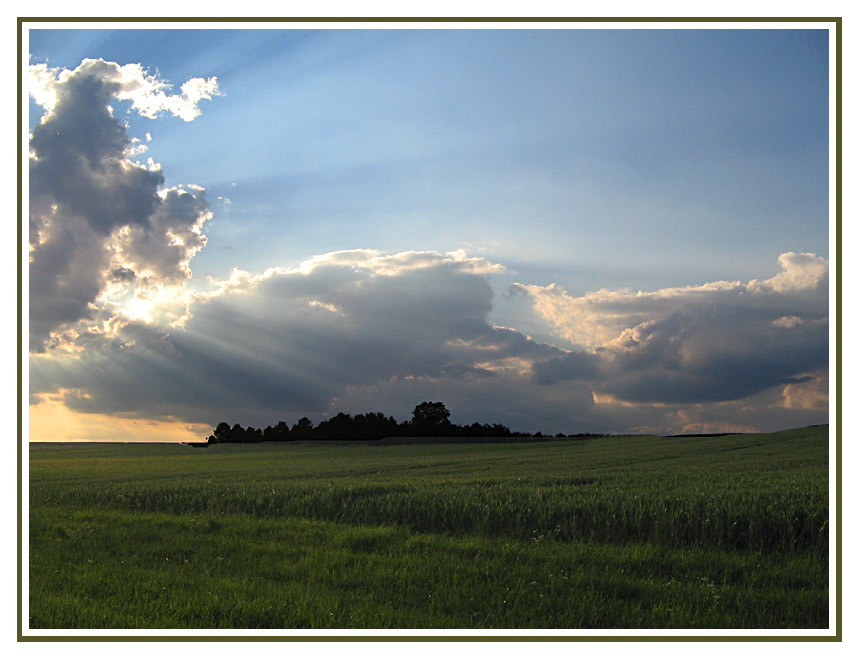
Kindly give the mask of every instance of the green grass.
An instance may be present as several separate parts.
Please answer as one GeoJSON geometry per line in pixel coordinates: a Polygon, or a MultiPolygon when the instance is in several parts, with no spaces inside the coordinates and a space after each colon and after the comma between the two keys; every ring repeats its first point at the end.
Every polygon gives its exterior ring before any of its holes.
{"type": "Polygon", "coordinates": [[[702,438],[627,437],[538,443],[365,446],[286,445],[216,446],[203,450],[167,445],[30,445],[30,627],[45,628],[826,628],[828,624],[827,429],[817,428],[771,434],[702,438]]]}

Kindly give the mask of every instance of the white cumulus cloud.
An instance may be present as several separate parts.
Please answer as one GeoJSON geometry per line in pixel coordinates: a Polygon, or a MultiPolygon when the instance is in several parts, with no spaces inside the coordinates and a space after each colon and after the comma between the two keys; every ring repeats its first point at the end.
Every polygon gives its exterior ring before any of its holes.
{"type": "Polygon", "coordinates": [[[530,298],[536,311],[563,337],[585,349],[534,367],[536,382],[545,383],[568,379],[589,379],[598,394],[612,396],[614,400],[641,403],[691,403],[735,400],[787,383],[810,372],[826,368],[828,360],[828,260],[809,254],[785,253],[778,258],[782,270],[770,279],[745,283],[722,281],[695,286],[662,289],[655,292],[599,291],[575,298],[558,286],[515,285],[513,290],[530,298]]]}
{"type": "Polygon", "coordinates": [[[158,166],[145,167],[132,159],[143,145],[129,137],[123,124],[114,116],[113,103],[131,99],[133,109],[149,118],[165,111],[189,121],[199,114],[198,102],[218,94],[217,81],[195,79],[184,84],[180,95],[169,94],[170,85],[147,73],[139,64],[121,64],[89,59],[73,70],[50,68],[44,64],[30,65],[28,87],[31,97],[46,110],[30,137],[29,259],[30,279],[30,350],[40,351],[63,340],[80,322],[108,324],[114,314],[123,313],[122,299],[134,302],[155,288],[176,287],[190,276],[189,261],[206,243],[202,225],[211,217],[203,190],[163,189],[164,178],[158,166]]]}

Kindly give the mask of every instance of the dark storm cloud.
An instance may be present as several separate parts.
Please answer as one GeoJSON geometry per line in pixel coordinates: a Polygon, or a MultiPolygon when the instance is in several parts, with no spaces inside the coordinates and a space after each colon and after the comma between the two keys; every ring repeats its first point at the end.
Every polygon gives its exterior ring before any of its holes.
{"type": "MultiPolygon", "coordinates": [[[[492,291],[484,275],[495,267],[486,262],[430,253],[379,254],[363,251],[328,255],[293,271],[274,270],[255,277],[238,273],[215,294],[201,296],[190,307],[191,315],[183,328],[168,331],[138,323],[126,325],[110,342],[101,338],[89,344],[84,358],[31,358],[31,381],[34,392],[65,390],[67,406],[81,412],[134,413],[150,417],[170,415],[193,421],[218,422],[217,416],[263,425],[284,417],[327,412],[332,401],[350,388],[421,379],[445,379],[479,384],[515,370],[525,371],[532,361],[562,355],[560,350],[533,342],[515,331],[490,325],[486,318],[492,303],[492,291]]],[[[374,408],[386,408],[382,400],[374,408]]]]}
{"type": "Polygon", "coordinates": [[[715,318],[675,317],[666,331],[657,324],[639,335],[639,345],[612,352],[620,373],[601,385],[601,389],[627,401],[681,403],[734,400],[743,398],[773,386],[796,382],[796,375],[826,367],[828,360],[828,324],[822,321],[807,323],[788,328],[775,325],[770,321],[745,318],[740,314],[727,312],[715,318]]]}
{"type": "Polygon", "coordinates": [[[602,362],[597,354],[575,351],[562,356],[536,363],[533,367],[532,374],[533,382],[540,385],[552,384],[567,380],[582,380],[593,381],[598,378],[602,362]]]}

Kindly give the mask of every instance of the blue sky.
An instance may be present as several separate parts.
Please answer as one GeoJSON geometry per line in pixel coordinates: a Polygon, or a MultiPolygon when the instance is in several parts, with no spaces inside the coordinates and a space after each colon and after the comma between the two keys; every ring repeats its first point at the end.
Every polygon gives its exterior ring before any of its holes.
{"type": "MultiPolygon", "coordinates": [[[[441,399],[481,422],[501,413],[513,427],[575,432],[590,422],[607,431],[778,427],[777,400],[796,422],[825,422],[827,362],[818,326],[827,315],[826,290],[828,249],[828,34],[826,30],[355,30],[30,30],[30,64],[74,71],[86,57],[124,65],[135,63],[178,89],[189,78],[216,79],[218,93],[199,100],[193,122],[163,113],[153,120],[130,110],[131,100],[113,99],[114,115],[148,149],[135,163],[149,157],[161,165],[160,189],[191,185],[205,188],[205,246],[188,253],[187,272],[168,281],[194,300],[181,327],[126,314],[127,332],[160,328],[167,340],[202,352],[211,338],[194,325],[227,299],[206,298],[237,268],[258,279],[241,306],[247,318],[297,296],[294,270],[312,258],[347,250],[372,250],[413,264],[403,271],[352,252],[353,299],[323,287],[337,259],[318,259],[303,277],[320,278],[316,309],[337,309],[344,326],[373,334],[345,309],[381,276],[404,280],[386,294],[399,303],[426,294],[444,317],[413,319],[445,329],[438,346],[497,341],[500,327],[517,334],[506,339],[535,344],[482,361],[473,355],[428,354],[424,366],[379,373],[366,364],[367,378],[311,375],[265,406],[252,396],[231,422],[274,423],[294,391],[320,391],[302,404],[317,420],[338,405],[399,415],[411,409],[406,395],[441,399]],[[655,328],[669,333],[654,369],[622,352],[657,343],[655,328]],[[644,387],[699,391],[697,396],[642,399],[644,387]],[[417,252],[437,255],[420,273],[441,271],[430,283],[417,278],[417,252]],[[551,359],[582,370],[549,383],[551,359]],[[743,346],[729,343],[732,324],[753,324],[743,346]],[[739,303],[740,290],[714,284],[741,283],[747,297],[765,296],[751,305],[739,303]],[[717,309],[729,309],[726,325],[703,323],[717,309]],[[472,299],[455,304],[470,278],[478,278],[472,299]],[[523,409],[513,413],[509,398],[522,386],[523,409]],[[766,364],[738,362],[774,350],[766,364]],[[763,319],[793,336],[772,337],[763,319]],[[708,340],[722,352],[702,358],[708,340]],[[453,377],[473,369],[496,376],[453,377]],[[825,362],[800,360],[797,352],[821,356],[825,362]],[[398,400],[404,377],[415,386],[398,400]],[[427,366],[435,359],[450,370],[441,373],[427,366]]],[[[51,401],[82,414],[167,419],[194,425],[222,421],[205,412],[204,397],[169,410],[100,400],[78,359],[57,373],[38,345],[30,366],[36,405],[51,401]]],[[[378,344],[334,333],[330,340],[391,362],[403,335],[381,331],[378,344]]],[[[278,351],[301,353],[296,327],[309,321],[288,315],[279,318],[278,351]]],[[[52,316],[46,302],[45,333],[59,333],[81,319],[52,316]]],[[[106,262],[142,277],[131,251],[106,262]]],[[[30,130],[39,125],[45,108],[31,100],[30,130]]],[[[45,175],[35,180],[46,189],[61,183],[45,175]]],[[[295,374],[299,363],[287,360],[279,366],[295,374]]]]}

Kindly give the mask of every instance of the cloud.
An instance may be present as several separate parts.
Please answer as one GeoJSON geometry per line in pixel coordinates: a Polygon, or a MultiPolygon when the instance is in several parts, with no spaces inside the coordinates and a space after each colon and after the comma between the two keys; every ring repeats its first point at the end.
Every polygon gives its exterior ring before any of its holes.
{"type": "MultiPolygon", "coordinates": [[[[668,291],[660,299],[660,292],[634,297],[665,313],[627,328],[606,344],[573,351],[539,343],[513,329],[496,326],[490,321],[494,299],[488,277],[502,269],[498,264],[458,253],[410,252],[387,254],[372,250],[350,250],[315,256],[293,268],[272,268],[258,275],[236,269],[225,280],[212,280],[207,291],[185,291],[188,315],[183,325],[138,321],[121,323],[113,333],[83,331],[68,341],[84,351],[30,356],[30,376],[33,399],[52,400],[76,412],[215,424],[221,420],[261,426],[306,415],[317,421],[336,412],[379,410],[405,420],[418,400],[445,400],[458,423],[500,422],[519,430],[624,432],[697,432],[774,428],[820,422],[826,413],[826,325],[813,305],[799,303],[812,289],[796,288],[789,292],[755,284],[735,306],[727,304],[726,288],[707,285],[668,291]],[[746,295],[784,298],[750,303],[746,295]],[[790,316],[802,322],[773,323],[790,316]]],[[[160,306],[171,301],[154,301],[153,316],[161,319],[160,306]]],[[[638,318],[641,310],[627,300],[630,316],[638,318]]]]}
{"type": "Polygon", "coordinates": [[[84,59],[79,67],[72,71],[48,67],[46,63],[29,65],[29,92],[36,102],[47,110],[46,120],[51,119],[57,107],[71,91],[84,89],[85,94],[94,92],[103,96],[107,104],[113,99],[132,101],[132,108],[142,116],[153,119],[163,112],[169,113],[190,122],[200,115],[199,102],[221,94],[216,78],[193,78],[181,85],[181,94],[170,94],[172,85],[147,72],[140,63],[131,63],[122,66],[115,62],[107,62],[102,59],[84,59]]]}
{"type": "Polygon", "coordinates": [[[533,367],[533,382],[540,385],[552,384],[563,380],[583,380],[592,381],[598,378],[602,367],[602,361],[597,354],[578,351],[573,351],[562,356],[536,363],[533,367]]]}
{"type": "Polygon", "coordinates": [[[121,65],[101,60],[86,60],[75,70],[50,69],[44,63],[29,67],[29,93],[46,111],[30,137],[29,181],[30,349],[38,352],[58,343],[81,320],[106,323],[123,307],[117,301],[134,299],[140,292],[181,283],[190,276],[189,261],[206,243],[202,225],[211,217],[203,190],[163,189],[164,179],[159,167],[143,165],[131,159],[145,149],[129,137],[123,124],[113,115],[116,101],[132,100],[132,109],[151,119],[166,111],[189,121],[199,114],[198,101],[217,95],[217,81],[196,79],[183,85],[181,95],[171,95],[167,84],[146,73],[139,64],[121,65]],[[113,305],[102,299],[109,289],[113,305]]]}
{"type": "MultiPolygon", "coordinates": [[[[820,422],[828,402],[828,261],[813,254],[784,253],[774,277],[747,282],[725,281],[646,292],[601,290],[576,297],[559,286],[514,285],[566,347],[539,343],[517,330],[493,324],[492,277],[506,270],[501,264],[455,252],[346,250],[317,255],[293,267],[274,267],[257,274],[237,269],[199,289],[191,288],[191,261],[206,245],[205,224],[213,217],[203,189],[193,185],[167,188],[159,164],[134,160],[146,153],[146,141],[132,138],[115,112],[123,105],[149,119],[166,113],[190,122],[199,115],[199,102],[219,95],[217,80],[191,79],[178,92],[139,65],[87,60],[73,71],[30,66],[29,91],[46,112],[30,137],[30,397],[37,414],[63,420],[63,413],[88,413],[112,430],[132,427],[109,420],[162,420],[159,430],[178,423],[211,424],[221,421],[263,425],[307,415],[316,419],[335,412],[379,410],[405,418],[418,400],[445,400],[458,423],[500,422],[521,430],[684,432],[785,427],[820,422]]],[[[84,422],[79,437],[102,437],[84,422]]]]}
{"type": "Polygon", "coordinates": [[[786,384],[782,391],[784,399],[784,407],[789,409],[814,410],[826,408],[829,400],[829,380],[827,372],[819,372],[793,382],[786,384]]]}
{"type": "MultiPolygon", "coordinates": [[[[271,423],[281,416],[328,413],[333,401],[351,389],[417,381],[463,381],[473,387],[502,378],[522,377],[535,362],[563,355],[561,350],[535,342],[515,331],[488,323],[493,293],[485,275],[500,270],[498,265],[459,253],[407,252],[388,255],[366,249],[320,255],[293,269],[270,269],[258,276],[235,270],[226,281],[212,281],[210,292],[194,294],[188,304],[189,316],[182,327],[166,328],[159,324],[127,323],[112,336],[82,333],[73,342],[87,348],[84,355],[31,356],[31,382],[34,393],[64,391],[64,403],[73,410],[117,414],[135,413],[153,417],[170,415],[191,421],[219,422],[213,415],[256,424],[271,423]]],[[[386,408],[384,400],[373,407],[386,408]]]]}
{"type": "Polygon", "coordinates": [[[597,393],[625,402],[683,404],[738,400],[772,387],[788,383],[796,376],[825,368],[828,363],[828,267],[826,259],[809,254],[785,253],[778,258],[782,271],[770,279],[745,283],[720,281],[697,286],[664,289],[654,292],[600,291],[579,297],[569,296],[561,287],[515,284],[514,291],[529,297],[535,309],[563,337],[588,349],[534,365],[533,376],[535,383],[546,384],[566,379],[590,378],[597,393]]]}
{"type": "Polygon", "coordinates": [[[749,283],[749,288],[753,290],[770,290],[775,292],[826,291],[828,283],[828,260],[809,253],[798,254],[793,252],[789,252],[780,255],[778,261],[783,270],[772,278],[759,283],[756,279],[749,283]]]}

